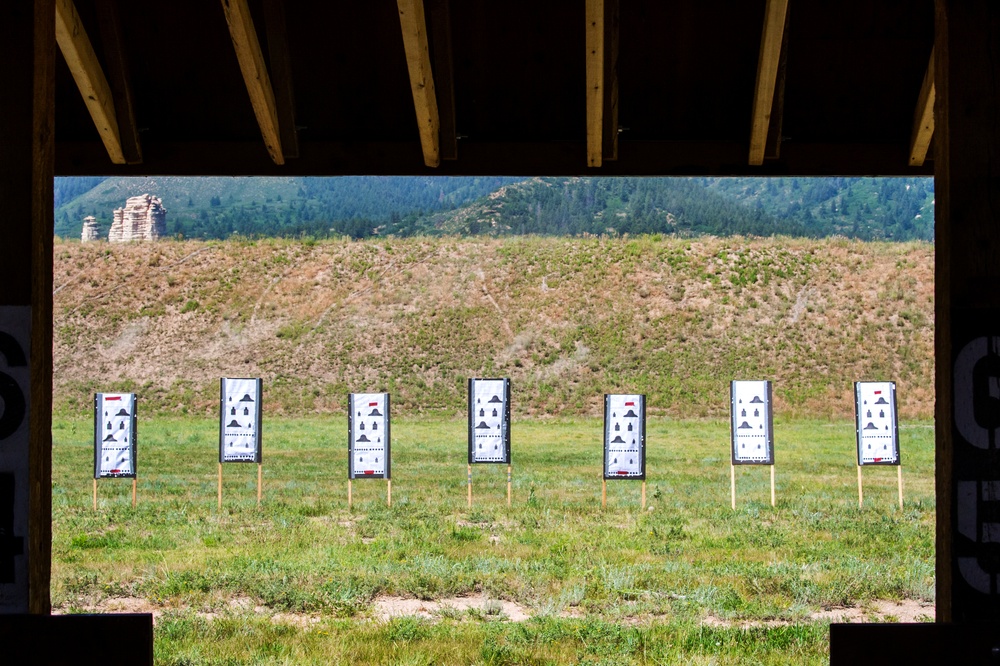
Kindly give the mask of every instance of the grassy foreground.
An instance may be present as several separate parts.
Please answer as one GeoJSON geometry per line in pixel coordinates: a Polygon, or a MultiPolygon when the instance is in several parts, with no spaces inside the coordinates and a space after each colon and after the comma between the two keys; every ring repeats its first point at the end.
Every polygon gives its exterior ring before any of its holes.
{"type": "Polygon", "coordinates": [[[513,428],[514,506],[505,507],[505,469],[481,466],[474,469],[475,505],[470,513],[465,504],[465,423],[456,419],[397,419],[393,425],[393,507],[385,508],[385,482],[356,482],[354,512],[346,507],[346,421],[339,418],[268,419],[264,424],[264,504],[255,507],[255,467],[229,464],[225,471],[224,510],[216,511],[217,423],[209,418],[163,418],[139,422],[139,505],[131,510],[127,481],[101,481],[99,511],[91,511],[91,421],[56,419],[53,464],[53,604],[64,613],[106,608],[115,598],[158,613],[155,645],[157,664],[599,664],[819,664],[828,661],[828,627],[816,614],[825,608],[870,605],[879,600],[933,600],[933,431],[929,423],[909,423],[901,430],[906,506],[895,507],[895,470],[865,470],[865,509],[857,509],[853,422],[781,421],[776,422],[777,508],[770,508],[766,468],[737,469],[738,510],[729,510],[728,422],[652,419],[648,426],[648,512],[639,511],[639,483],[609,483],[609,507],[600,508],[601,423],[597,418],[516,421],[513,428]],[[477,593],[498,601],[484,610],[444,610],[429,618],[379,619],[378,602],[389,596],[434,600],[477,593]],[[507,621],[499,601],[518,602],[531,618],[507,621]]]}

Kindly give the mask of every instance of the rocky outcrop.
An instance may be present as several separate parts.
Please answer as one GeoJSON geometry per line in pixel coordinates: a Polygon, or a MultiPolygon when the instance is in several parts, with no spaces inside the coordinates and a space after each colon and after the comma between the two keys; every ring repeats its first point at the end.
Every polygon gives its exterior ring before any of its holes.
{"type": "Polygon", "coordinates": [[[109,242],[127,242],[139,240],[157,240],[166,234],[165,218],[166,212],[159,198],[148,194],[128,198],[124,208],[115,209],[112,223],[108,238],[109,242]]]}
{"type": "Polygon", "coordinates": [[[81,239],[82,242],[99,241],[99,236],[96,219],[94,216],[88,216],[84,218],[81,239]]]}

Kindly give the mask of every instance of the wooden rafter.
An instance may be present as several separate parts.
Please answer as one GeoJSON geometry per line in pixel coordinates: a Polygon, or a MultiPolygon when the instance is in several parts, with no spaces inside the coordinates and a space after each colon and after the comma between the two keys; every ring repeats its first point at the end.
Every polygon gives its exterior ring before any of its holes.
{"type": "Polygon", "coordinates": [[[788,0],[767,0],[759,56],[752,116],[749,158],[749,165],[759,165],[763,163],[771,117],[775,90],[778,76],[783,36],[785,30],[788,0]]]}
{"type": "Polygon", "coordinates": [[[619,93],[618,78],[619,30],[619,0],[604,0],[604,15],[605,19],[604,36],[604,53],[605,63],[604,67],[603,136],[603,161],[616,161],[618,157],[619,117],[618,99],[619,93]]]}
{"type": "Polygon", "coordinates": [[[83,24],[72,0],[56,0],[56,40],[112,162],[116,164],[125,164],[126,160],[122,148],[118,124],[111,90],[83,24]]]}
{"type": "Polygon", "coordinates": [[[142,164],[141,145],[133,107],[131,87],[129,81],[127,61],[123,43],[117,4],[117,0],[97,0],[95,7],[97,11],[100,31],[109,84],[112,93],[122,151],[127,164],[142,164]]]}
{"type": "Polygon", "coordinates": [[[789,12],[786,11],[786,22],[782,40],[770,120],[767,132],[764,160],[779,159],[782,139],[784,108],[784,97],[787,74],[788,38],[788,30],[789,12]]]}
{"type": "Polygon", "coordinates": [[[423,0],[397,0],[398,9],[407,64],[419,133],[425,166],[438,167],[440,163],[440,121],[430,57],[428,37],[423,0]]]}
{"type": "Polygon", "coordinates": [[[288,43],[284,3],[280,0],[264,0],[263,5],[264,26],[267,40],[270,71],[273,76],[275,101],[283,156],[287,159],[293,159],[299,156],[298,134],[295,122],[294,105],[294,89],[288,43]]]}
{"type": "Polygon", "coordinates": [[[284,164],[277,109],[274,94],[252,18],[246,0],[221,0],[233,45],[250,99],[267,150],[272,160],[279,165],[284,164]]]}
{"type": "Polygon", "coordinates": [[[910,166],[922,166],[925,162],[934,132],[935,124],[933,111],[936,97],[934,63],[934,49],[932,48],[928,65],[922,84],[914,116],[910,147],[910,155],[909,162],[910,166]]]}
{"type": "Polygon", "coordinates": [[[585,0],[586,28],[585,32],[586,64],[587,167],[601,167],[603,163],[604,116],[605,106],[605,0],[585,0]]]}
{"type": "Polygon", "coordinates": [[[440,159],[445,160],[454,160],[458,159],[457,148],[457,124],[455,107],[454,70],[451,33],[450,6],[449,0],[426,0],[434,81],[439,114],[439,139],[440,159]]]}

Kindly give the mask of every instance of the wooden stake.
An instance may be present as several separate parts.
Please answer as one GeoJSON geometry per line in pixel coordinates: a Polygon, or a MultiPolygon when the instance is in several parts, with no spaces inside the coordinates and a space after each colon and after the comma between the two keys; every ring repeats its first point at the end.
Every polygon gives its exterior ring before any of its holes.
{"type": "Polygon", "coordinates": [[[95,477],[93,480],[93,510],[96,511],[97,509],[97,480],[95,477]]]}
{"type": "Polygon", "coordinates": [[[348,482],[348,503],[349,511],[352,507],[352,481],[349,477],[348,482]]]}
{"type": "Polygon", "coordinates": [[[602,508],[606,508],[607,498],[607,484],[606,479],[602,479],[602,508]]]}
{"type": "Polygon", "coordinates": [[[773,508],[776,505],[775,498],[775,468],[773,464],[770,467],[770,480],[771,500],[771,504],[773,508]]]}
{"type": "Polygon", "coordinates": [[[902,472],[901,465],[897,465],[898,491],[898,497],[900,510],[904,509],[903,508],[903,489],[902,472]]]}
{"type": "Polygon", "coordinates": [[[646,510],[646,481],[643,479],[641,489],[641,506],[642,510],[646,510]]]}
{"type": "Polygon", "coordinates": [[[137,504],[137,478],[133,477],[132,484],[132,508],[135,509],[137,504]]]}
{"type": "Polygon", "coordinates": [[[471,463],[469,466],[468,464],[467,483],[468,507],[471,511],[472,505],[472,468],[471,463]]]}
{"type": "Polygon", "coordinates": [[[512,503],[512,466],[509,463],[507,473],[507,504],[509,508],[512,503]]]}
{"type": "Polygon", "coordinates": [[[858,504],[860,510],[863,506],[863,501],[862,478],[862,466],[858,464],[857,470],[858,492],[858,504]]]}
{"type": "Polygon", "coordinates": [[[262,463],[259,463],[258,466],[257,489],[257,502],[258,508],[261,504],[262,490],[262,463]]]}
{"type": "Polygon", "coordinates": [[[387,506],[391,508],[391,479],[387,479],[387,506]]]}
{"type": "Polygon", "coordinates": [[[731,507],[734,511],[736,507],[736,493],[735,470],[735,465],[731,464],[731,507]]]}
{"type": "Polygon", "coordinates": [[[220,461],[218,468],[218,508],[221,512],[222,504],[222,464],[220,461]]]}

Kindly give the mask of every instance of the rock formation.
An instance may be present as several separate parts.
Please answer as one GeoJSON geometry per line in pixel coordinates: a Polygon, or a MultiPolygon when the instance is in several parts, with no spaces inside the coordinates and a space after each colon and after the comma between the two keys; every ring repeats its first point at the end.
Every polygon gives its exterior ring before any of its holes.
{"type": "Polygon", "coordinates": [[[113,219],[108,238],[109,242],[126,242],[138,240],[157,240],[166,234],[165,218],[166,212],[159,198],[148,194],[128,198],[125,207],[114,210],[113,219]]]}
{"type": "Polygon", "coordinates": [[[96,218],[93,216],[88,216],[84,218],[81,239],[82,242],[90,242],[99,240],[96,218]]]}

